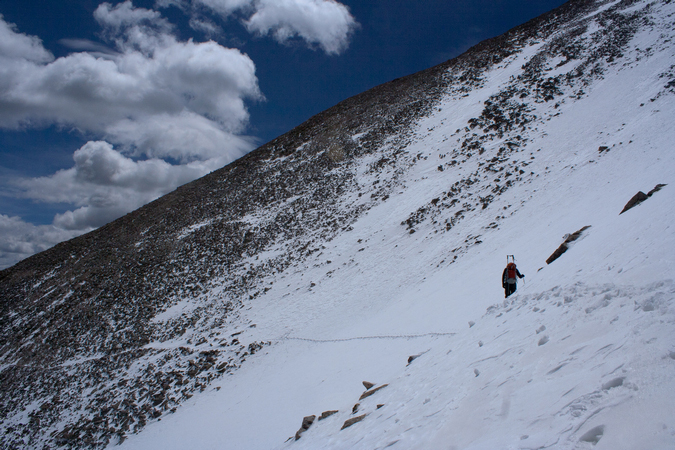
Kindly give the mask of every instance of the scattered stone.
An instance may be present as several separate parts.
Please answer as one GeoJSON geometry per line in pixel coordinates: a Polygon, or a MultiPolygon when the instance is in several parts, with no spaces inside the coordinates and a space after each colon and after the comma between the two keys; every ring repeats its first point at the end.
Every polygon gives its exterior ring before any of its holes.
{"type": "Polygon", "coordinates": [[[388,386],[388,384],[384,384],[376,388],[365,392],[360,396],[359,400],[362,400],[372,395],[376,392],[388,386]]]}
{"type": "Polygon", "coordinates": [[[383,407],[385,405],[383,404],[378,404],[376,408],[377,409],[379,409],[383,407]]]}
{"type": "Polygon", "coordinates": [[[367,381],[363,381],[362,383],[367,390],[371,389],[375,384],[367,381]]]}
{"type": "Polygon", "coordinates": [[[662,188],[666,186],[666,184],[657,184],[654,189],[653,189],[647,193],[647,196],[650,197],[656,192],[660,191],[662,188]]]}
{"type": "Polygon", "coordinates": [[[312,425],[316,417],[315,415],[310,415],[312,416],[307,416],[303,418],[302,424],[300,429],[296,432],[295,436],[295,440],[296,440],[300,439],[301,435],[312,425]]]}
{"type": "Polygon", "coordinates": [[[646,194],[640,191],[631,198],[620,213],[620,215],[651,197],[654,193],[659,191],[667,185],[664,184],[657,184],[654,189],[653,189],[646,194]]]}
{"type": "Polygon", "coordinates": [[[45,402],[47,403],[43,403],[40,407],[41,410],[45,410],[52,409],[53,407],[53,405],[49,402],[45,402]]]}
{"type": "Polygon", "coordinates": [[[423,354],[425,353],[425,352],[409,356],[408,360],[407,365],[410,365],[412,362],[423,354]]]}
{"type": "Polygon", "coordinates": [[[644,192],[640,191],[632,197],[624,207],[622,211],[621,210],[620,215],[649,198],[644,192]]]}
{"type": "Polygon", "coordinates": [[[351,426],[354,424],[359,422],[363,420],[366,416],[366,414],[362,414],[364,415],[354,417],[345,421],[341,429],[342,430],[351,426]]]}
{"type": "Polygon", "coordinates": [[[352,414],[355,414],[358,410],[360,406],[360,403],[356,403],[353,407],[352,410],[352,414]]]}
{"type": "Polygon", "coordinates": [[[324,411],[318,419],[318,420],[322,420],[335,414],[340,411],[336,410],[330,410],[328,411],[324,411]]]}
{"type": "Polygon", "coordinates": [[[568,244],[577,240],[582,234],[586,230],[591,226],[585,226],[577,231],[571,234],[564,236],[564,242],[556,250],[546,261],[547,264],[550,264],[557,259],[564,253],[568,250],[569,246],[568,244]]]}
{"type": "Polygon", "coordinates": [[[473,321],[469,321],[468,323],[470,328],[474,326],[475,324],[475,322],[473,321]]]}

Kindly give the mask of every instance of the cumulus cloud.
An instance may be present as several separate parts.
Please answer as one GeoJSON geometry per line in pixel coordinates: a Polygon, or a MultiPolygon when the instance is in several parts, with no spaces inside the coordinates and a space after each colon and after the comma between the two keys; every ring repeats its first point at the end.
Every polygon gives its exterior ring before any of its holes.
{"type": "Polygon", "coordinates": [[[30,36],[18,32],[15,25],[6,23],[2,14],[0,14],[0,60],[4,63],[13,60],[25,61],[37,63],[47,63],[53,61],[54,56],[42,46],[42,42],[38,37],[30,36]]]}
{"type": "Polygon", "coordinates": [[[346,6],[333,0],[259,0],[256,4],[256,11],[246,22],[246,26],[249,31],[263,35],[272,34],[277,41],[284,43],[295,37],[299,37],[311,45],[317,45],[329,54],[340,54],[348,45],[350,36],[357,24],[346,6]]]}
{"type": "Polygon", "coordinates": [[[115,150],[110,143],[103,141],[90,141],[74,153],[73,157],[75,164],[72,168],[59,171],[50,176],[19,180],[15,182],[22,192],[22,197],[45,203],[65,203],[73,205],[78,208],[55,216],[53,225],[63,230],[90,230],[106,223],[157,198],[181,185],[204,175],[222,166],[224,162],[222,158],[215,157],[204,161],[195,161],[186,164],[174,165],[158,158],[136,161],[115,150]]]}
{"type": "Polygon", "coordinates": [[[223,32],[221,28],[212,21],[203,17],[193,16],[189,22],[189,26],[193,29],[202,33],[210,38],[221,35],[223,32]]]}
{"type": "MultiPolygon", "coordinates": [[[[195,146],[186,150],[188,160],[196,154],[211,155],[232,152],[233,158],[241,155],[242,140],[233,137],[244,131],[249,117],[245,101],[261,99],[253,61],[238,50],[223,47],[212,41],[197,43],[193,41],[179,42],[171,32],[171,25],[156,12],[134,7],[127,1],[114,7],[104,2],[96,11],[95,16],[114,45],[116,53],[78,52],[54,60],[37,39],[18,33],[13,26],[0,20],[0,127],[13,129],[56,124],[94,133],[114,143],[125,144],[127,150],[134,147],[131,139],[121,136],[119,130],[123,129],[133,135],[159,135],[164,132],[166,119],[174,122],[173,135],[184,141],[195,142],[195,146]],[[202,131],[208,135],[203,138],[193,139],[202,131]],[[186,116],[193,119],[181,123],[186,116]]],[[[162,154],[166,149],[151,146],[152,140],[146,139],[136,151],[162,154]]],[[[177,148],[168,151],[175,157],[177,148]]]]}
{"type": "Polygon", "coordinates": [[[172,35],[173,25],[157,11],[134,7],[131,1],[127,0],[114,6],[107,2],[100,4],[94,12],[94,17],[103,28],[104,35],[108,40],[113,41],[120,50],[127,51],[139,50],[146,54],[151,54],[157,48],[173,45],[175,41],[172,35]]]}
{"type": "Polygon", "coordinates": [[[196,0],[196,3],[200,4],[208,8],[221,15],[226,17],[238,11],[251,9],[253,4],[253,0],[196,0]]]}
{"type": "Polygon", "coordinates": [[[48,176],[14,180],[11,195],[39,202],[71,205],[69,210],[55,216],[52,225],[30,225],[16,217],[0,216],[0,266],[4,267],[38,251],[102,225],[232,161],[254,148],[254,139],[244,135],[249,117],[246,102],[262,100],[253,61],[239,50],[226,48],[215,42],[178,41],[172,25],[156,11],[134,7],[129,0],[115,5],[103,2],[93,14],[108,45],[80,39],[66,39],[59,42],[77,52],[57,58],[44,48],[40,39],[23,33],[0,16],[0,129],[25,129],[54,125],[77,130],[96,138],[73,152],[74,166],[48,176]]]}
{"type": "Polygon", "coordinates": [[[311,47],[318,47],[329,54],[339,54],[347,48],[351,35],[358,26],[358,24],[345,5],[333,0],[192,0],[192,4],[187,0],[158,0],[157,5],[161,7],[175,6],[198,17],[203,9],[209,9],[224,18],[228,18],[238,13],[246,18],[244,24],[249,32],[260,35],[272,35],[279,43],[286,43],[295,38],[301,39],[311,47]]]}
{"type": "Polygon", "coordinates": [[[0,270],[4,269],[29,256],[36,253],[47,249],[58,243],[76,236],[83,233],[82,229],[75,232],[61,229],[53,225],[41,225],[37,226],[26,222],[17,216],[11,217],[6,215],[0,214],[0,270]]]}
{"type": "Polygon", "coordinates": [[[224,165],[245,154],[254,146],[253,139],[224,131],[202,116],[185,111],[180,114],[174,115],[157,115],[139,120],[123,120],[108,128],[108,135],[125,147],[134,146],[133,155],[137,156],[144,155],[151,158],[169,158],[185,163],[197,160],[222,159],[224,165]]]}

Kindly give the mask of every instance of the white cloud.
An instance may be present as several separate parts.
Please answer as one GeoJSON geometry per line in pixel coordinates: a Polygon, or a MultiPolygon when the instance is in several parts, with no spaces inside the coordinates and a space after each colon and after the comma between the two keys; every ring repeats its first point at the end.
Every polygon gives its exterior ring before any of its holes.
{"type": "MultiPolygon", "coordinates": [[[[212,41],[197,43],[193,41],[179,42],[169,31],[171,27],[157,12],[132,7],[128,1],[114,7],[104,3],[96,11],[96,17],[115,46],[117,53],[104,55],[81,52],[53,60],[37,39],[17,33],[12,26],[0,20],[0,35],[6,38],[0,47],[0,126],[13,129],[57,124],[96,134],[114,143],[125,144],[124,150],[135,148],[133,140],[120,135],[119,130],[123,129],[132,135],[160,135],[166,131],[165,123],[172,122],[173,141],[193,142],[183,159],[191,159],[198,155],[226,155],[229,151],[234,157],[241,156],[243,138],[233,138],[244,131],[249,117],[245,99],[261,99],[253,61],[237,50],[225,48],[212,41]]],[[[149,146],[167,141],[145,139],[135,151],[155,155],[169,153],[175,157],[179,149],[149,146]]]]}
{"type": "Polygon", "coordinates": [[[2,216],[0,222],[0,265],[7,265],[61,241],[98,227],[234,160],[254,148],[253,139],[244,135],[249,116],[245,101],[262,99],[253,61],[238,50],[226,48],[214,42],[177,41],[171,24],[156,11],[133,7],[130,0],[116,5],[101,3],[94,15],[111,47],[86,40],[71,39],[60,41],[64,46],[80,51],[57,59],[44,48],[40,39],[20,33],[14,25],[6,23],[0,15],[0,129],[27,129],[55,124],[76,129],[102,140],[92,140],[74,152],[74,166],[45,177],[21,179],[13,183],[13,195],[39,202],[72,205],[70,210],[55,216],[52,225],[30,226],[17,217],[2,216]]]}
{"type": "Polygon", "coordinates": [[[235,12],[242,10],[247,10],[251,8],[254,2],[253,0],[195,0],[195,3],[200,4],[225,17],[229,16],[235,12]]]}
{"type": "Polygon", "coordinates": [[[123,120],[108,128],[108,136],[112,137],[113,141],[122,144],[126,147],[133,146],[135,156],[144,155],[151,158],[170,158],[184,163],[199,160],[207,160],[218,158],[224,161],[223,165],[228,163],[247,153],[254,145],[253,140],[224,131],[202,116],[189,112],[184,112],[177,115],[156,115],[139,121],[123,120]],[[189,125],[188,129],[184,128],[189,125]]]}
{"type": "Polygon", "coordinates": [[[224,165],[225,161],[217,157],[204,161],[196,161],[180,165],[173,165],[161,159],[152,159],[136,161],[123,155],[114,149],[112,145],[104,141],[90,141],[74,153],[75,166],[69,169],[61,170],[50,176],[21,180],[14,182],[22,192],[22,197],[45,203],[65,203],[74,205],[78,208],[56,216],[53,225],[65,230],[88,230],[102,225],[157,198],[181,185],[204,175],[224,165]]]}
{"type": "Polygon", "coordinates": [[[171,34],[174,28],[159,12],[142,8],[135,8],[130,0],[127,0],[114,6],[109,3],[101,3],[94,12],[94,17],[103,28],[104,35],[108,40],[113,41],[120,50],[126,52],[138,50],[146,54],[151,54],[157,48],[170,45],[176,41],[171,34]]]}
{"type": "Polygon", "coordinates": [[[4,63],[9,60],[29,61],[37,63],[47,63],[53,61],[53,55],[43,47],[40,39],[36,37],[18,33],[15,25],[6,23],[1,13],[0,15],[0,61],[4,63]]]}
{"type": "Polygon", "coordinates": [[[210,38],[221,35],[223,32],[223,30],[211,20],[201,17],[193,16],[189,22],[189,26],[193,29],[202,33],[210,38]]]}
{"type": "Polygon", "coordinates": [[[102,44],[85,39],[79,39],[65,38],[58,41],[61,45],[77,51],[85,51],[97,57],[103,57],[112,55],[116,57],[117,52],[102,44]]]}
{"type": "Polygon", "coordinates": [[[25,222],[18,217],[10,217],[6,215],[0,214],[0,270],[10,266],[23,259],[36,253],[47,249],[58,243],[76,236],[82,234],[82,230],[75,232],[58,228],[52,225],[40,225],[38,226],[25,222]]]}
{"type": "MultiPolygon", "coordinates": [[[[339,54],[347,48],[351,34],[359,25],[346,6],[334,0],[192,0],[192,4],[187,0],[157,0],[157,7],[175,6],[185,11],[190,11],[194,19],[205,9],[210,10],[226,19],[237,13],[247,17],[244,24],[249,32],[261,35],[271,34],[278,42],[285,43],[294,38],[299,38],[312,47],[317,46],[329,54],[339,54]]],[[[208,32],[214,31],[209,27],[208,32]]],[[[198,26],[192,27],[199,30],[198,26]]]]}
{"type": "Polygon", "coordinates": [[[340,54],[348,45],[351,34],[357,26],[357,22],[351,14],[346,6],[333,0],[257,0],[256,5],[256,11],[246,22],[246,26],[249,31],[264,35],[271,33],[277,41],[284,43],[297,36],[311,45],[317,45],[329,54],[340,54]]]}

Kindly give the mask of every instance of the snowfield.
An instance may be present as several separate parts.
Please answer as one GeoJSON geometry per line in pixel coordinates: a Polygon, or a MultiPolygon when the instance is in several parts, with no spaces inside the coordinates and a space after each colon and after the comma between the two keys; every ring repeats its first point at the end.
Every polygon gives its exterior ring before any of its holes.
{"type": "MultiPolygon", "coordinates": [[[[460,138],[469,135],[468,120],[479,115],[490,96],[509,85],[545,43],[533,43],[482,75],[481,88],[465,94],[450,92],[429,117],[423,119],[406,151],[411,164],[388,197],[305,261],[265,280],[269,289],[241,313],[240,342],[272,341],[233,373],[215,381],[172,414],[166,414],[114,448],[131,449],[431,449],[675,449],[675,96],[668,82],[675,77],[674,2],[652,2],[651,26],[639,28],[623,55],[581,93],[566,87],[561,101],[532,103],[536,127],[487,141],[484,152],[449,166],[460,138]],[[447,193],[455,181],[475,178],[460,202],[408,228],[403,224],[411,213],[447,193]],[[520,177],[519,183],[480,206],[505,172],[489,173],[482,168],[517,133],[524,141],[500,163],[520,177]],[[514,295],[505,300],[500,277],[507,255],[513,254],[524,277],[514,295]],[[560,258],[548,265],[545,261],[569,234],[590,225],[560,258]],[[639,191],[648,192],[658,184],[666,185],[645,201],[619,216],[625,204],[639,191]],[[304,417],[332,410],[339,412],[315,422],[296,441],[294,437],[304,417]],[[385,387],[360,401],[364,380],[385,387]],[[341,430],[346,420],[366,414],[361,421],[341,430]],[[445,232],[443,221],[464,215],[445,232]]],[[[572,70],[555,58],[548,69],[552,76],[572,70]]],[[[364,160],[360,183],[374,183],[365,168],[374,161],[364,160]]],[[[625,13],[642,10],[651,2],[637,1],[625,13]]],[[[191,306],[185,302],[159,319],[191,306]]],[[[345,202],[364,201],[354,193],[345,202]]],[[[588,39],[598,26],[587,27],[588,39]]]]}

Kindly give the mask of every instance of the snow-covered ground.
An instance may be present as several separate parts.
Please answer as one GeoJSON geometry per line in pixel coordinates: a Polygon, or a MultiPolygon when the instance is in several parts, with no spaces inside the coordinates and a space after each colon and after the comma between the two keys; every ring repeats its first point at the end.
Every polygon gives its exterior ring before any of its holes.
{"type": "MultiPolygon", "coordinates": [[[[372,209],[346,232],[329,242],[302,267],[295,266],[269,280],[270,289],[242,314],[252,326],[236,337],[242,342],[273,341],[236,371],[124,442],[121,449],[486,449],[675,449],[675,157],[674,94],[664,92],[664,74],[675,64],[673,44],[658,35],[664,31],[655,27],[642,29],[631,41],[627,64],[613,66],[577,100],[537,106],[543,124],[529,132],[527,144],[509,156],[513,164],[525,169],[522,181],[445,232],[424,221],[412,235],[401,223],[416,209],[445,192],[454,183],[477,170],[477,158],[440,172],[467,120],[480,114],[485,99],[510,80],[538,47],[526,48],[486,74],[483,87],[460,99],[450,96],[418,126],[418,135],[407,151],[421,157],[386,201],[372,209]],[[525,277],[515,294],[505,301],[500,279],[506,256],[512,254],[525,277]],[[548,266],[545,261],[568,234],[590,225],[565,254],[548,266]],[[285,441],[299,429],[303,418],[330,410],[339,412],[312,425],[299,440],[285,441]],[[639,191],[648,192],[658,184],[667,185],[644,202],[619,216],[626,202],[639,191]],[[364,380],[386,387],[359,402],[364,380]],[[365,419],[341,431],[344,421],[365,414],[365,419]],[[639,56],[649,46],[651,55],[639,56]]],[[[675,13],[674,4],[658,3],[668,14],[675,13]]],[[[503,141],[486,150],[495,153],[503,141]]]]}

